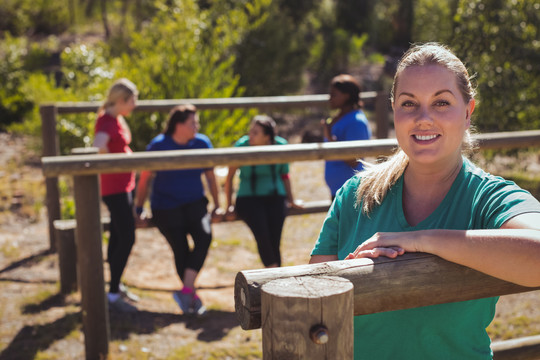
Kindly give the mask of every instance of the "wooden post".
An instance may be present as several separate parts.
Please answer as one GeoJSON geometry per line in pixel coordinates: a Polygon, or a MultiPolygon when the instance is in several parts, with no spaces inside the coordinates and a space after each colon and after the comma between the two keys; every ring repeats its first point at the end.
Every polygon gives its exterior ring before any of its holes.
{"type": "Polygon", "coordinates": [[[345,279],[337,277],[291,277],[271,281],[262,286],[261,294],[262,306],[262,335],[263,359],[267,360],[278,359],[308,359],[312,360],[335,359],[353,359],[353,286],[351,282],[345,279]]]}
{"type": "Polygon", "coordinates": [[[389,132],[389,121],[388,117],[389,111],[389,95],[385,92],[381,92],[377,94],[375,101],[375,115],[377,127],[376,128],[376,135],[377,139],[381,139],[388,138],[389,132]]]}
{"type": "Polygon", "coordinates": [[[54,223],[56,234],[57,247],[59,262],[60,284],[60,292],[63,294],[68,294],[78,290],[78,280],[77,259],[75,239],[75,220],[55,220],[54,223]]]}
{"type": "MultiPolygon", "coordinates": [[[[56,156],[60,154],[58,137],[56,131],[56,122],[57,110],[54,105],[42,105],[40,108],[40,112],[42,124],[42,128],[43,156],[56,156]]],[[[49,233],[50,251],[56,251],[56,233],[54,227],[54,220],[57,220],[61,218],[60,204],[60,196],[58,186],[58,177],[48,177],[45,179],[46,189],[46,204],[48,213],[49,233]]]]}
{"type": "MultiPolygon", "coordinates": [[[[68,294],[78,289],[78,283],[77,279],[78,275],[77,264],[77,253],[75,241],[75,236],[76,220],[55,220],[54,223],[57,251],[58,253],[61,291],[62,294],[68,294]]],[[[94,154],[98,154],[98,148],[92,147],[86,148],[75,148],[71,150],[71,154],[75,155],[94,154]]]]}
{"type": "Polygon", "coordinates": [[[237,317],[243,329],[253,329],[261,327],[261,287],[266,283],[275,279],[302,276],[339,276],[351,281],[354,286],[354,315],[360,315],[475,299],[536,290],[540,288],[524,287],[489,276],[474,270],[442,259],[434,255],[422,253],[409,253],[394,259],[383,258],[334,261],[316,264],[243,271],[237,274],[235,284],[235,307],[237,317]]]}
{"type": "Polygon", "coordinates": [[[81,290],[81,302],[85,339],[86,359],[106,359],[108,354],[109,328],[108,305],[106,299],[104,277],[102,247],[102,229],[100,213],[100,192],[98,175],[74,176],[74,189],[76,212],[76,237],[77,257],[79,273],[79,282],[81,290]]]}

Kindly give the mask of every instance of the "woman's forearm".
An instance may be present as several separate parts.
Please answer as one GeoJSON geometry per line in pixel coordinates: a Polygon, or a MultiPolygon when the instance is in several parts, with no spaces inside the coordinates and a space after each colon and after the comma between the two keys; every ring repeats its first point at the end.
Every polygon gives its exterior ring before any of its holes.
{"type": "Polygon", "coordinates": [[[495,230],[425,230],[418,233],[421,247],[417,250],[435,254],[446,260],[460,264],[504,280],[527,286],[540,286],[540,231],[529,229],[497,229],[495,230]]]}

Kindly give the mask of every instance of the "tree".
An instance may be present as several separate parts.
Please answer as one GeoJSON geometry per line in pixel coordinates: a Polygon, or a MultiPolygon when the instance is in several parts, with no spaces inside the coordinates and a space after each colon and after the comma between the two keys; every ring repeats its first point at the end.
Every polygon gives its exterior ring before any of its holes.
{"type": "Polygon", "coordinates": [[[481,132],[509,131],[540,128],[540,55],[540,44],[538,40],[540,19],[540,3],[524,0],[468,0],[461,2],[456,18],[456,27],[454,31],[453,45],[460,57],[466,61],[478,84],[479,101],[476,112],[476,125],[481,132]]]}
{"type": "MultiPolygon", "coordinates": [[[[141,99],[167,99],[229,97],[243,95],[243,89],[239,84],[239,77],[235,74],[233,66],[236,60],[234,51],[235,47],[241,40],[248,21],[245,9],[236,7],[226,9],[214,7],[203,10],[199,9],[195,0],[177,0],[169,7],[160,7],[153,19],[138,32],[131,35],[128,51],[121,56],[115,65],[117,77],[128,77],[138,85],[141,99]]],[[[249,117],[245,111],[238,110],[231,112],[206,111],[200,114],[202,130],[209,135],[216,145],[231,145],[232,141],[247,128],[249,117]]],[[[131,122],[135,141],[134,148],[142,150],[152,137],[163,129],[164,114],[134,114],[131,122]]]]}
{"type": "Polygon", "coordinates": [[[303,74],[310,55],[311,42],[309,24],[304,20],[317,3],[311,0],[305,0],[297,2],[278,1],[274,2],[267,0],[263,1],[251,1],[245,6],[249,19],[249,24],[246,34],[236,48],[236,55],[235,70],[240,76],[240,85],[246,89],[246,96],[258,96],[281,95],[298,91],[302,85],[303,74]]]}

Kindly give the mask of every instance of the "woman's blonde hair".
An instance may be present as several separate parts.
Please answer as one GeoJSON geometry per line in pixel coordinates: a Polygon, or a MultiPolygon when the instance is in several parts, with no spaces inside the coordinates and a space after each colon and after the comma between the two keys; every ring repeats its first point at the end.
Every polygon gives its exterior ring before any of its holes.
{"type": "MultiPolygon", "coordinates": [[[[399,62],[394,79],[391,94],[391,100],[393,105],[395,91],[401,74],[406,68],[414,66],[439,65],[454,73],[458,87],[466,104],[475,97],[475,90],[471,82],[471,78],[463,62],[446,46],[436,43],[425,43],[427,44],[414,45],[404,54],[399,62]]],[[[357,206],[361,206],[361,211],[368,216],[375,207],[381,204],[389,190],[401,176],[409,163],[409,158],[399,146],[395,153],[384,162],[376,165],[368,165],[361,174],[362,180],[356,192],[357,206]]],[[[462,152],[467,153],[472,152],[475,146],[471,136],[471,132],[467,129],[462,142],[462,152]]]]}
{"type": "Polygon", "coordinates": [[[138,96],[138,92],[137,88],[135,84],[129,80],[125,78],[120,78],[114,82],[112,86],[108,90],[106,100],[100,108],[98,114],[104,112],[106,108],[114,106],[119,99],[126,101],[132,96],[138,96]]]}

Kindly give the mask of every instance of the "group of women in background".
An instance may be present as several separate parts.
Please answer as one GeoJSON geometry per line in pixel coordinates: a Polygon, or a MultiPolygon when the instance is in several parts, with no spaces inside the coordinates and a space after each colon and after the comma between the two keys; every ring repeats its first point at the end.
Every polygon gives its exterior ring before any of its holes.
{"type": "MultiPolygon", "coordinates": [[[[505,280],[528,286],[540,286],[540,203],[526,191],[510,182],[483,172],[462,154],[471,146],[471,116],[475,108],[474,89],[464,64],[445,46],[433,42],[412,47],[401,59],[394,80],[391,99],[399,149],[387,162],[366,167],[355,159],[326,162],[325,176],[333,201],[311,255],[311,263],[383,256],[394,258],[406,252],[427,252],[505,280]]],[[[132,309],[125,299],[136,300],[119,282],[134,242],[135,222],[144,219],[142,208],[152,183],[150,202],[153,222],[169,243],[174,254],[176,269],[184,287],[172,295],[184,313],[204,313],[204,306],[195,291],[195,280],[204,263],[212,237],[211,223],[226,219],[241,218],[251,230],[256,240],[260,257],[265,267],[281,266],[280,241],[287,207],[301,207],[293,198],[288,164],[231,166],[225,182],[226,210],[220,212],[220,202],[213,169],[174,170],[141,173],[134,202],[132,194],[135,187],[134,173],[101,175],[102,197],[111,214],[111,226],[108,253],[111,275],[108,297],[111,307],[121,310],[132,309]],[[210,213],[201,178],[203,173],[214,205],[210,213]],[[240,182],[234,197],[233,180],[238,170],[240,182]],[[194,247],[190,250],[186,234],[192,235],[194,247]]],[[[491,359],[490,341],[485,329],[494,317],[495,298],[355,317],[355,358],[378,359],[401,358],[405,359],[450,358],[491,359]]],[[[337,114],[321,122],[325,142],[370,139],[371,133],[360,99],[360,85],[351,75],[338,75],[332,81],[330,87],[330,106],[337,114]]],[[[122,78],[112,86],[96,123],[95,144],[102,152],[130,152],[131,133],[124,119],[135,107],[137,88],[130,82],[122,78]]],[[[212,148],[209,138],[198,133],[199,122],[195,106],[176,106],[169,114],[165,131],[150,142],[146,150],[151,151],[212,148]]],[[[286,140],[277,136],[275,120],[263,114],[253,118],[247,135],[237,140],[235,147],[287,144],[286,140]]]]}
{"type": "MultiPolygon", "coordinates": [[[[244,221],[253,233],[261,260],[265,267],[278,267],[282,265],[280,247],[282,231],[288,207],[302,208],[301,202],[294,201],[288,164],[271,164],[230,167],[224,185],[226,208],[221,211],[216,180],[213,169],[200,169],[141,172],[135,193],[135,173],[101,174],[101,196],[111,215],[110,237],[107,255],[111,276],[108,295],[110,309],[124,312],[137,310],[133,303],[138,299],[120,281],[135,239],[135,228],[138,223],[142,224],[147,216],[142,209],[149,193],[153,222],[166,239],[173,251],[176,270],[183,285],[182,289],[172,294],[183,313],[204,314],[205,308],[195,290],[195,281],[207,255],[212,238],[211,224],[225,219],[230,221],[238,218],[244,221]],[[201,178],[204,173],[213,207],[208,213],[208,201],[201,178]],[[233,181],[237,172],[239,177],[238,189],[234,197],[233,181]],[[193,248],[189,247],[188,234],[193,238],[193,248]]],[[[98,147],[100,153],[114,152],[130,153],[131,134],[124,117],[130,114],[135,107],[138,92],[136,86],[128,79],[119,79],[109,90],[106,101],[100,110],[96,124],[94,146],[98,147]]],[[[369,139],[371,132],[366,118],[360,107],[360,85],[351,75],[340,75],[332,81],[330,93],[330,106],[339,112],[331,119],[322,123],[325,141],[336,141],[369,139]]],[[[180,105],[170,111],[164,131],[153,139],[147,147],[147,151],[156,151],[213,148],[208,136],[198,133],[199,121],[197,111],[194,105],[180,105]]],[[[252,119],[248,133],[236,142],[237,147],[288,144],[285,139],[277,135],[276,122],[268,115],[257,115],[252,119]]],[[[362,166],[354,160],[327,162],[325,176],[333,197],[338,188],[362,166]]]]}

